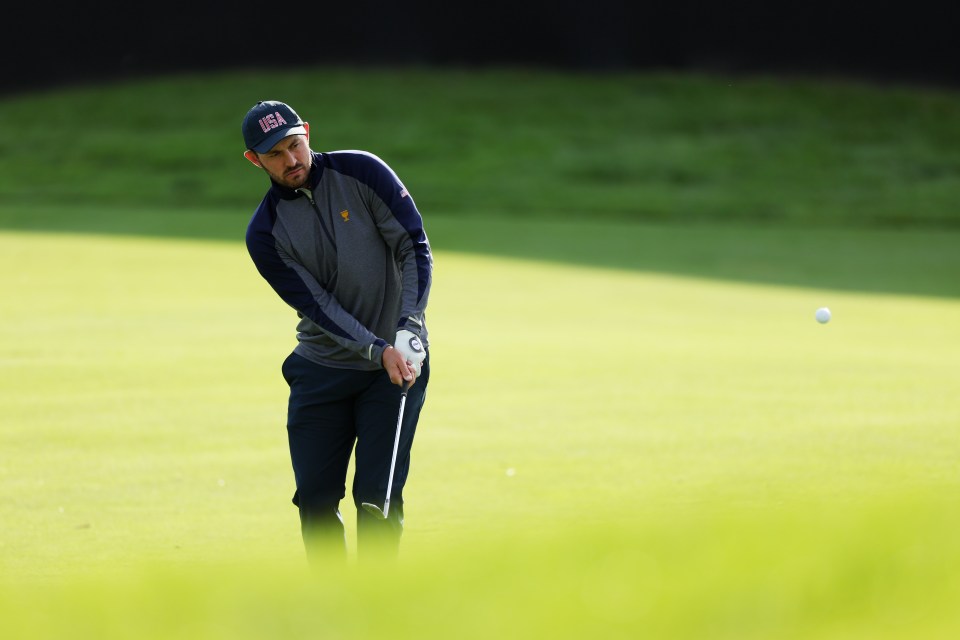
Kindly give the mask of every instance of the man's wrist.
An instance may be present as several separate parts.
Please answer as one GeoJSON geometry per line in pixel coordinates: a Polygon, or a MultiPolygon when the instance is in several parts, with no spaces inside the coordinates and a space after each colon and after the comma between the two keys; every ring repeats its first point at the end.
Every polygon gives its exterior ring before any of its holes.
{"type": "Polygon", "coordinates": [[[423,326],[421,321],[415,317],[411,316],[402,319],[398,324],[397,330],[405,330],[410,332],[419,337],[422,331],[423,326]]]}
{"type": "Polygon", "coordinates": [[[393,348],[392,346],[383,339],[377,338],[373,343],[369,345],[365,351],[366,358],[373,362],[382,364],[383,353],[388,347],[393,348]]]}

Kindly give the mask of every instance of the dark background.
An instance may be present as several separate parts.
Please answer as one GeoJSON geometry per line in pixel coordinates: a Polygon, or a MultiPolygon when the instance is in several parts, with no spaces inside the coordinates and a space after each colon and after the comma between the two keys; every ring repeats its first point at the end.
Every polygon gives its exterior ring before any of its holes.
{"type": "Polygon", "coordinates": [[[106,81],[157,73],[247,68],[291,68],[321,64],[465,66],[516,65],[591,71],[656,69],[738,73],[788,73],[955,86],[960,78],[958,36],[960,10],[948,3],[634,2],[603,0],[532,2],[491,0],[481,3],[402,2],[387,3],[358,0],[335,3],[244,2],[236,3],[106,3],[66,7],[19,4],[3,11],[2,94],[94,81],[106,81]]]}

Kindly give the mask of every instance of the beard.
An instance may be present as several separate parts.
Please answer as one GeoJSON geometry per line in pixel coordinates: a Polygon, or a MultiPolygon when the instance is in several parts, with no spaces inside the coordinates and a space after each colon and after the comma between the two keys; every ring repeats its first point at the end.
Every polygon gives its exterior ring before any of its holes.
{"type": "Polygon", "coordinates": [[[282,174],[277,174],[270,171],[264,167],[264,171],[268,173],[269,177],[275,182],[285,187],[292,189],[300,188],[306,184],[309,176],[309,171],[310,167],[302,164],[286,169],[282,174]]]}

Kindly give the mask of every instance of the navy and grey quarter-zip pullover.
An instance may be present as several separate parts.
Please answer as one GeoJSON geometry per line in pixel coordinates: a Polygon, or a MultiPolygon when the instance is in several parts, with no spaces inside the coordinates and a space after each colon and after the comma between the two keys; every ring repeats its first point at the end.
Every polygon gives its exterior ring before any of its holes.
{"type": "Polygon", "coordinates": [[[433,259],[421,216],[410,194],[390,167],[375,155],[361,151],[338,151],[322,153],[312,152],[312,165],[306,186],[293,191],[274,182],[250,221],[246,236],[247,248],[257,269],[279,296],[299,313],[298,342],[294,352],[318,364],[342,368],[373,370],[382,367],[382,351],[394,341],[399,328],[417,333],[426,347],[428,343],[425,312],[432,280],[433,259]]]}

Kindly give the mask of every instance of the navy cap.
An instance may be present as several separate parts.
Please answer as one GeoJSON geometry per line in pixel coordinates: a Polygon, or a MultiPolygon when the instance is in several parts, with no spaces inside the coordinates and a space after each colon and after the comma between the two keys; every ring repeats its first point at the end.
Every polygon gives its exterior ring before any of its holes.
{"type": "Polygon", "coordinates": [[[251,149],[259,153],[265,153],[286,136],[299,134],[306,135],[306,130],[303,126],[303,122],[295,111],[285,103],[277,101],[260,101],[249,110],[243,120],[242,131],[246,148],[251,149]]]}

